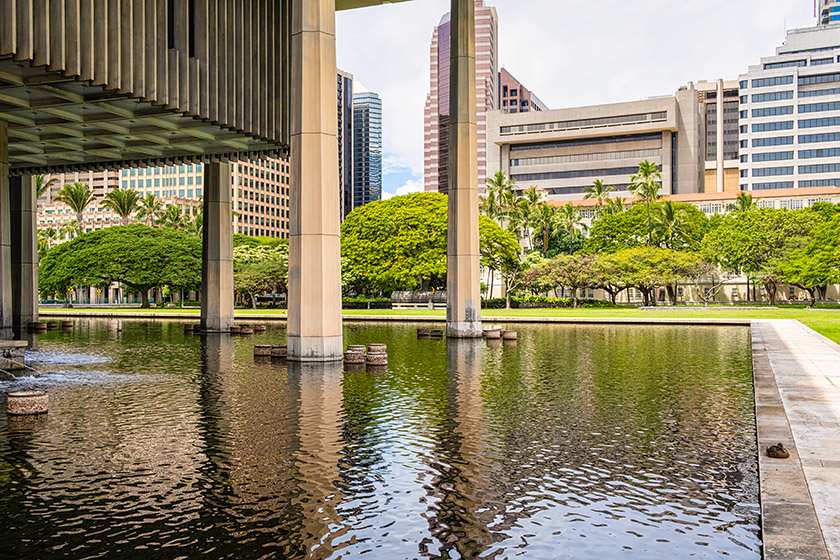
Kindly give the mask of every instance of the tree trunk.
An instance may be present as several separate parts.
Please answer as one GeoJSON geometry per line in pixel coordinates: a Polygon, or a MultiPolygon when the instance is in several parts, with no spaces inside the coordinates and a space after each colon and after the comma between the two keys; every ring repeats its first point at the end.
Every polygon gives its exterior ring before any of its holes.
{"type": "Polygon", "coordinates": [[[505,282],[504,290],[505,288],[506,309],[511,309],[511,299],[510,292],[507,280],[505,282]]]}
{"type": "Polygon", "coordinates": [[[253,293],[248,294],[250,295],[252,303],[252,309],[256,310],[257,308],[257,304],[256,295],[253,293]]]}
{"type": "Polygon", "coordinates": [[[673,285],[667,284],[666,286],[666,290],[668,298],[672,306],[677,306],[677,291],[673,285]]]}
{"type": "Polygon", "coordinates": [[[577,308],[578,306],[578,291],[577,289],[573,289],[573,308],[577,308]]]}
{"type": "Polygon", "coordinates": [[[147,287],[140,288],[140,292],[142,299],[141,304],[141,308],[150,308],[149,301],[149,288],[147,287]]]}
{"type": "Polygon", "coordinates": [[[493,269],[490,269],[490,277],[489,290],[488,294],[487,299],[492,299],[493,297],[494,278],[495,274],[493,269]]]}
{"type": "Polygon", "coordinates": [[[650,209],[650,201],[648,200],[646,205],[647,207],[648,226],[649,228],[649,246],[653,247],[652,238],[652,223],[650,209]]]}

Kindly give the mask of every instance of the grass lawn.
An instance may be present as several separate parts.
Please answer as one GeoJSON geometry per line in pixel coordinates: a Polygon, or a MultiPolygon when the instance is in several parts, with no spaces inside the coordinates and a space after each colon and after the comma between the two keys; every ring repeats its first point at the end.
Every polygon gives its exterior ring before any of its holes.
{"type": "MultiPolygon", "coordinates": [[[[643,311],[636,308],[588,309],[488,309],[483,311],[484,317],[558,317],[675,318],[795,319],[836,342],[840,343],[840,309],[823,309],[809,310],[803,306],[775,309],[756,309],[680,307],[643,311]]],[[[41,310],[57,311],[69,314],[75,312],[97,312],[110,313],[147,311],[151,313],[182,314],[198,314],[200,309],[186,309],[170,308],[142,310],[138,308],[94,309],[75,308],[71,309],[55,308],[45,308],[41,310]]],[[[419,316],[445,316],[445,310],[344,310],[344,316],[363,315],[419,316]]],[[[237,309],[236,316],[247,316],[251,314],[286,315],[286,310],[255,310],[237,309]]]]}

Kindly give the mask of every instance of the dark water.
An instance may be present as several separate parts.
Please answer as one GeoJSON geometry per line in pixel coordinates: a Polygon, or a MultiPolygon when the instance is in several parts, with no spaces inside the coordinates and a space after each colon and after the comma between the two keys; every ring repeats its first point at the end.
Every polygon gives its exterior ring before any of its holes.
{"type": "Polygon", "coordinates": [[[386,342],[391,361],[387,373],[344,372],[342,367],[254,363],[253,344],[284,344],[285,331],[271,325],[266,334],[243,338],[185,336],[180,323],[79,320],[73,333],[53,332],[40,336],[40,350],[28,356],[41,372],[34,377],[0,380],[0,392],[45,387],[52,397],[47,417],[10,420],[0,411],[0,556],[14,558],[497,558],[760,558],[756,449],[748,330],[736,328],[554,326],[520,327],[517,346],[491,346],[481,341],[418,341],[415,326],[346,326],[345,343],[386,342]]]}

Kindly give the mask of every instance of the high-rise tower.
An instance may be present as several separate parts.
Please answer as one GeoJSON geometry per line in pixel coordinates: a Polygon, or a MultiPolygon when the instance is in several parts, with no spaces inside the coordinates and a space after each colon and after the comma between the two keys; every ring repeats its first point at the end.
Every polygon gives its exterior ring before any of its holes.
{"type": "Polygon", "coordinates": [[[379,95],[373,92],[362,92],[354,94],[353,163],[354,167],[353,182],[353,208],[357,208],[371,202],[380,200],[382,187],[382,103],[379,95]]]}
{"type": "MultiPolygon", "coordinates": [[[[431,50],[430,92],[426,98],[424,121],[424,187],[426,191],[448,192],[449,176],[448,164],[449,152],[449,95],[450,73],[450,17],[447,13],[433,32],[431,50]]],[[[486,175],[486,112],[497,108],[498,80],[498,18],[495,8],[485,6],[484,0],[475,0],[476,54],[476,103],[478,158],[478,184],[480,188],[484,186],[486,175]]]]}
{"type": "Polygon", "coordinates": [[[819,12],[817,15],[817,20],[819,24],[824,25],[840,22],[840,0],[819,0],[819,12]]]}

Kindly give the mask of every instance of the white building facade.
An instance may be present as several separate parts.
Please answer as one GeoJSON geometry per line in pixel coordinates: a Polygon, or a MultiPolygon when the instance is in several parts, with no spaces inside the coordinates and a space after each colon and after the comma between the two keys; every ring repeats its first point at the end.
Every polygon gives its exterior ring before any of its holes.
{"type": "Polygon", "coordinates": [[[840,186],[840,23],[789,31],[785,44],[777,49],[776,55],[761,59],[761,64],[750,67],[748,72],[739,78],[740,98],[739,124],[740,190],[749,191],[840,186]]]}

